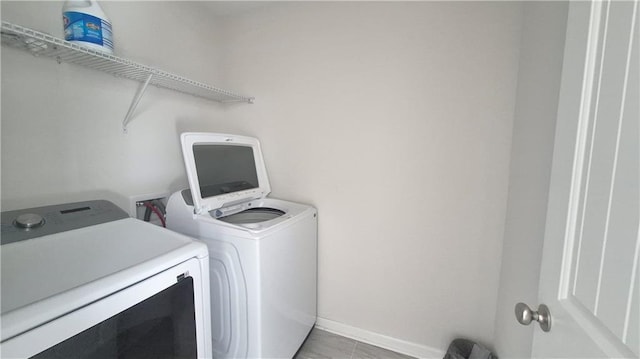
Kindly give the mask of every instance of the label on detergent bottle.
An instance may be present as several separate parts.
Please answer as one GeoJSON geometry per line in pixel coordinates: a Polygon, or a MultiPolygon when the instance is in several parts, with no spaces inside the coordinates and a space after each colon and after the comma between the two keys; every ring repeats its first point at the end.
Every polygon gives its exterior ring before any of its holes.
{"type": "Polygon", "coordinates": [[[102,46],[107,49],[113,51],[112,33],[111,24],[97,17],[83,13],[70,11],[63,14],[65,40],[70,41],[79,41],[91,43],[102,46]]]}

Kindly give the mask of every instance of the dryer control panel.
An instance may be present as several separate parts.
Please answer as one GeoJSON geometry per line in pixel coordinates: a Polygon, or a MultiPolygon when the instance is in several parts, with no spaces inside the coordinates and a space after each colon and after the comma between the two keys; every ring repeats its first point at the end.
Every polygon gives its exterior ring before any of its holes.
{"type": "Polygon", "coordinates": [[[40,207],[5,212],[1,212],[1,226],[0,241],[2,245],[23,240],[85,227],[117,220],[129,217],[126,212],[111,202],[103,200],[88,201],[40,207]]]}

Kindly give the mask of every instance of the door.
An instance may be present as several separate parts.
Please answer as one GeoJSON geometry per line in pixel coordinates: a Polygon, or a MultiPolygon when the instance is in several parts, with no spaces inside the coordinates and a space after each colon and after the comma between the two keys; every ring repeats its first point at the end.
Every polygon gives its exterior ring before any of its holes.
{"type": "Polygon", "coordinates": [[[539,300],[550,308],[552,322],[550,331],[535,330],[532,355],[539,358],[638,357],[639,351],[639,252],[640,114],[638,108],[639,98],[638,1],[571,2],[570,6],[556,134],[540,284],[539,300]]]}

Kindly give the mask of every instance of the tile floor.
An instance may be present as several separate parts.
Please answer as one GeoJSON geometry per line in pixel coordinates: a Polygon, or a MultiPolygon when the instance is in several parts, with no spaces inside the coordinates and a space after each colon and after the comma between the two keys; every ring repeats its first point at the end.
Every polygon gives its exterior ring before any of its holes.
{"type": "Polygon", "coordinates": [[[334,334],[329,332],[314,328],[296,355],[294,359],[391,359],[413,359],[411,357],[368,344],[334,334]]]}

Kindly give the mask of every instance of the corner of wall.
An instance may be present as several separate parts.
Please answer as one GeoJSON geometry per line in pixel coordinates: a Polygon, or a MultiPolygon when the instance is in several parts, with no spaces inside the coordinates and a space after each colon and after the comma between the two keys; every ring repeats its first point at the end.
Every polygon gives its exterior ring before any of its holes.
{"type": "Polygon", "coordinates": [[[529,357],[531,352],[533,327],[521,327],[514,318],[513,308],[516,303],[522,301],[534,306],[538,300],[538,286],[544,236],[549,183],[562,64],[568,7],[568,2],[528,2],[524,9],[522,42],[519,71],[511,156],[509,190],[504,236],[499,290],[496,308],[494,343],[497,354],[503,358],[529,357]]]}

